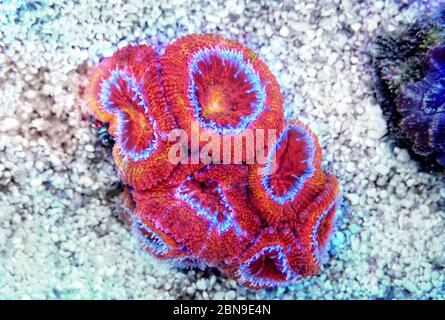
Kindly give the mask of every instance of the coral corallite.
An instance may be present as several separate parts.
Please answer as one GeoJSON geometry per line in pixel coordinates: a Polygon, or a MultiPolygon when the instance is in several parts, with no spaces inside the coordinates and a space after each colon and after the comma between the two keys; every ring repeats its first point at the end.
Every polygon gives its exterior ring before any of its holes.
{"type": "MultiPolygon", "coordinates": [[[[289,284],[318,272],[333,225],[339,199],[339,187],[336,177],[324,173],[321,169],[322,154],[318,140],[311,130],[298,120],[286,122],[283,113],[282,98],[277,81],[268,68],[253,51],[233,41],[214,35],[187,35],[168,45],[160,57],[147,45],[129,46],[119,50],[111,57],[103,60],[93,72],[88,90],[88,100],[92,114],[100,121],[109,124],[109,130],[115,141],[113,153],[118,173],[127,186],[123,196],[124,216],[143,246],[154,255],[183,267],[215,267],[246,286],[257,289],[289,284]],[[219,138],[229,143],[229,163],[218,161],[221,149],[212,150],[210,163],[198,158],[199,162],[190,161],[195,155],[187,150],[193,142],[185,141],[185,161],[175,162],[169,158],[169,151],[174,144],[168,135],[173,130],[182,130],[191,137],[197,132],[219,138]],[[236,151],[234,147],[237,139],[247,137],[249,131],[264,131],[264,144],[260,146],[258,135],[253,136],[256,152],[262,153],[264,161],[249,161],[247,142],[236,151]],[[235,160],[237,152],[243,154],[235,160]],[[275,134],[277,139],[268,139],[275,134]]],[[[198,145],[205,148],[205,143],[199,139],[198,145]]]]}

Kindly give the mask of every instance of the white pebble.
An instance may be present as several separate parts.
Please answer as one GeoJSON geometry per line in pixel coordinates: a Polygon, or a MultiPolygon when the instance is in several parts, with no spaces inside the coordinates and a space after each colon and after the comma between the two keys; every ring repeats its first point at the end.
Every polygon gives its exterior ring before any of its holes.
{"type": "Polygon", "coordinates": [[[4,119],[0,127],[1,131],[6,132],[14,130],[18,130],[16,129],[20,128],[20,122],[15,118],[7,118],[5,119],[4,119]]]}
{"type": "Polygon", "coordinates": [[[289,34],[289,28],[286,26],[282,26],[279,31],[279,34],[283,37],[287,37],[289,34]]]}

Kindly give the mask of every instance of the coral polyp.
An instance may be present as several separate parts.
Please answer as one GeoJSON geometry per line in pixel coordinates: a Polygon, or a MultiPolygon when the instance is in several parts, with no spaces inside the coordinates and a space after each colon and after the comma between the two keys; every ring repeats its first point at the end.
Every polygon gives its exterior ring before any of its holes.
{"type": "Polygon", "coordinates": [[[147,159],[157,147],[159,137],[155,129],[157,125],[150,116],[146,117],[149,113],[147,103],[133,75],[121,70],[117,69],[110,72],[110,76],[102,82],[102,87],[100,93],[100,99],[105,110],[109,113],[116,114],[116,135],[120,150],[123,155],[136,160],[140,160],[147,159]]]}
{"type": "Polygon", "coordinates": [[[113,148],[113,154],[118,172],[124,183],[143,189],[151,187],[167,177],[173,169],[173,165],[168,161],[169,143],[166,136],[172,129],[176,128],[176,124],[168,109],[160,83],[158,62],[157,55],[151,47],[142,45],[140,46],[129,46],[118,51],[110,58],[105,59],[93,72],[88,90],[89,104],[93,115],[102,122],[109,123],[111,135],[115,138],[116,142],[113,148]]]}
{"type": "Polygon", "coordinates": [[[242,53],[232,50],[217,48],[211,50],[206,48],[194,54],[189,67],[189,98],[194,109],[195,117],[204,128],[212,128],[222,134],[237,134],[242,132],[251,122],[255,120],[265,107],[265,89],[261,86],[259,76],[254,70],[251,64],[245,61],[242,53]]]}
{"type": "Polygon", "coordinates": [[[290,264],[299,260],[295,254],[299,250],[297,246],[297,240],[292,234],[291,230],[283,230],[279,233],[270,232],[270,230],[264,230],[255,243],[242,254],[239,266],[236,271],[236,275],[241,283],[253,288],[259,288],[273,286],[278,283],[285,284],[292,284],[307,274],[300,274],[297,266],[290,264]]]}
{"type": "MultiPolygon", "coordinates": [[[[202,268],[215,267],[246,286],[256,289],[290,284],[318,272],[333,226],[338,203],[338,183],[335,177],[324,173],[321,169],[322,153],[317,137],[301,121],[295,120],[285,123],[281,94],[276,80],[267,67],[251,50],[237,43],[215,35],[191,35],[179,39],[167,47],[164,54],[158,58],[153,49],[146,45],[124,48],[101,62],[92,75],[88,92],[91,112],[100,121],[108,124],[109,132],[114,138],[113,154],[118,174],[127,186],[122,196],[122,216],[144,248],[154,255],[178,266],[202,268]],[[169,138],[170,132],[179,130],[192,137],[195,129],[228,141],[231,148],[237,141],[249,140],[249,130],[257,130],[268,138],[262,146],[256,132],[252,137],[256,151],[264,152],[264,161],[251,162],[247,155],[247,144],[229,151],[229,155],[239,160],[228,163],[208,162],[199,157],[197,163],[171,161],[170,152],[174,144],[169,138]]],[[[186,160],[194,155],[188,151],[183,155],[186,160]]],[[[180,147],[187,147],[194,142],[187,141],[180,147]]],[[[222,149],[216,149],[213,158],[222,149]]]]}
{"type": "Polygon", "coordinates": [[[310,132],[304,128],[302,124],[299,125],[291,125],[285,128],[282,132],[275,147],[270,152],[266,168],[266,172],[261,181],[271,198],[276,202],[282,204],[287,201],[292,200],[302,189],[304,184],[314,175],[314,171],[319,168],[321,155],[319,151],[320,149],[310,132]]]}
{"type": "Polygon", "coordinates": [[[326,181],[326,176],[321,170],[321,148],[315,135],[300,121],[294,120],[285,127],[274,146],[270,148],[266,163],[262,165],[255,165],[250,167],[249,184],[252,205],[256,207],[270,224],[277,225],[292,212],[291,206],[297,207],[297,211],[302,210],[322,189],[326,181]]]}
{"type": "Polygon", "coordinates": [[[176,120],[181,128],[189,128],[192,122],[197,122],[201,130],[215,134],[226,135],[236,135],[241,134],[248,128],[252,129],[261,128],[274,128],[280,131],[284,124],[284,119],[282,105],[282,98],[277,81],[264,62],[262,62],[252,50],[236,42],[211,34],[185,36],[168,45],[161,59],[163,81],[167,97],[176,120]]]}

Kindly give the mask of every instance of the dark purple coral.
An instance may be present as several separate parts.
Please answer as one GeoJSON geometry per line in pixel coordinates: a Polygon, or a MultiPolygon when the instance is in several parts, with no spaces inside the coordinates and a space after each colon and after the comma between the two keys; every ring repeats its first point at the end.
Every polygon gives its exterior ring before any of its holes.
{"type": "Polygon", "coordinates": [[[435,158],[440,165],[445,166],[445,44],[429,50],[423,66],[425,76],[422,80],[409,83],[402,87],[396,102],[397,106],[397,110],[401,115],[400,127],[411,142],[413,150],[418,154],[423,156],[435,158]]]}
{"type": "Polygon", "coordinates": [[[429,170],[443,169],[445,163],[444,132],[444,113],[443,109],[445,88],[445,6],[431,6],[427,12],[419,13],[418,19],[408,27],[389,34],[385,34],[377,37],[372,47],[372,57],[376,94],[388,123],[389,132],[396,138],[395,142],[398,146],[408,148],[413,159],[418,160],[422,169],[429,170]]]}

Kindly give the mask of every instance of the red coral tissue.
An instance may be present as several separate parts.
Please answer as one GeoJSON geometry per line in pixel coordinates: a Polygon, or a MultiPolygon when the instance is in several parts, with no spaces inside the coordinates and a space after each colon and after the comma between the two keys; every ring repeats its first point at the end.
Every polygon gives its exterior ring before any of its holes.
{"type": "Polygon", "coordinates": [[[277,81],[263,61],[250,49],[236,42],[211,34],[193,35],[183,37],[168,45],[161,57],[148,45],[129,46],[119,50],[111,57],[103,60],[93,71],[87,92],[90,111],[100,121],[109,124],[109,130],[115,141],[113,153],[118,175],[127,186],[123,196],[125,218],[144,247],[155,256],[185,267],[215,267],[246,286],[257,289],[289,284],[318,272],[337,210],[339,188],[337,179],[321,170],[322,153],[317,137],[302,122],[295,120],[285,123],[282,98],[277,81]],[[180,143],[170,137],[182,132],[180,143]],[[194,136],[203,136],[207,138],[194,141],[194,136]],[[180,161],[171,158],[181,153],[180,161]],[[209,138],[213,145],[209,149],[209,138]]]}

